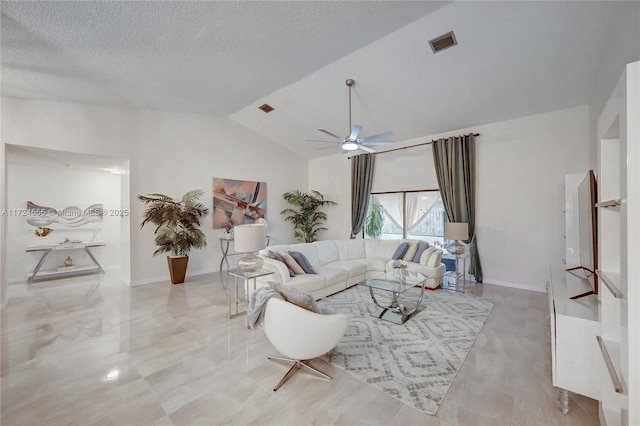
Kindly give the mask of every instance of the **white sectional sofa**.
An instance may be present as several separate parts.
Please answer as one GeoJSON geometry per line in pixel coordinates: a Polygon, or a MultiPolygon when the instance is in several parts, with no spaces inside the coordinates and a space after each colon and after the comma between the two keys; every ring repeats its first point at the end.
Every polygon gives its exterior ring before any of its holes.
{"type": "MultiPolygon", "coordinates": [[[[401,242],[407,241],[415,243],[415,240],[353,239],[355,240],[329,240],[298,244],[269,246],[258,253],[264,260],[263,268],[275,273],[257,279],[257,287],[266,285],[270,282],[282,283],[313,295],[316,300],[341,291],[362,281],[367,278],[378,276],[393,269],[392,257],[401,242]],[[290,277],[289,270],[284,263],[268,257],[269,252],[289,252],[291,251],[303,253],[317,274],[306,274],[290,277]]],[[[446,268],[441,262],[442,252],[434,247],[429,247],[421,254],[419,263],[407,262],[407,269],[431,276],[426,283],[426,287],[435,288],[440,285],[446,268]]]]}

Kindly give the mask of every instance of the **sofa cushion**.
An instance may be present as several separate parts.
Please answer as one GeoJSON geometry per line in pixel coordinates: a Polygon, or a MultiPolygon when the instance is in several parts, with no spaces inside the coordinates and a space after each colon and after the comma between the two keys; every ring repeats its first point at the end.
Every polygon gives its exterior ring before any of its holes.
{"type": "Polygon", "coordinates": [[[412,241],[413,242],[408,242],[409,244],[405,253],[402,257],[402,260],[408,262],[412,262],[416,252],[417,252],[418,246],[418,242],[412,241]]]}
{"type": "Polygon", "coordinates": [[[393,254],[392,257],[393,260],[397,260],[402,258],[407,250],[409,243],[407,242],[401,242],[393,254]]]}
{"type": "Polygon", "coordinates": [[[349,277],[349,271],[344,268],[335,266],[331,265],[323,266],[319,266],[315,268],[318,275],[322,276],[325,280],[327,286],[338,283],[342,282],[346,282],[349,277]]]}
{"type": "Polygon", "coordinates": [[[424,241],[419,241],[418,244],[417,250],[412,261],[416,263],[420,263],[420,260],[421,256],[426,249],[430,247],[429,246],[428,242],[424,241]]]}
{"type": "MultiPolygon", "coordinates": [[[[329,240],[327,241],[318,241],[314,243],[315,247],[317,250],[319,261],[318,265],[327,265],[328,263],[340,260],[339,254],[334,240],[329,240]]],[[[313,263],[312,259],[308,259],[312,262],[313,263]]]]}
{"type": "Polygon", "coordinates": [[[315,243],[303,243],[299,244],[293,244],[289,246],[288,252],[293,251],[298,252],[304,254],[307,259],[312,266],[319,266],[321,263],[318,256],[318,252],[315,243]]]}
{"type": "Polygon", "coordinates": [[[352,240],[336,240],[335,244],[338,251],[340,260],[344,261],[347,260],[361,259],[366,257],[364,242],[362,239],[354,239],[352,240]]]}
{"type": "Polygon", "coordinates": [[[305,273],[312,274],[316,274],[316,273],[313,267],[310,263],[307,258],[303,253],[295,251],[290,251],[289,254],[302,268],[305,272],[305,273]]]}
{"type": "Polygon", "coordinates": [[[268,284],[285,299],[284,300],[315,313],[322,313],[314,298],[311,294],[289,286],[277,283],[270,283],[268,284]]]}
{"type": "Polygon", "coordinates": [[[361,259],[359,261],[365,264],[367,268],[367,271],[378,271],[382,272],[386,271],[386,264],[389,260],[389,258],[369,258],[361,259]]]}
{"type": "Polygon", "coordinates": [[[354,260],[340,261],[334,262],[329,266],[333,266],[346,269],[348,272],[350,278],[360,276],[366,274],[367,270],[367,264],[361,261],[363,259],[354,260]]]}
{"type": "Polygon", "coordinates": [[[322,292],[327,286],[327,282],[326,278],[320,275],[316,274],[306,274],[302,275],[298,275],[285,284],[293,286],[301,291],[305,291],[311,293],[315,293],[322,292]]]}
{"type": "Polygon", "coordinates": [[[306,273],[302,267],[296,262],[294,258],[287,253],[283,252],[278,252],[277,254],[281,257],[287,266],[293,271],[295,275],[302,275],[306,273]]]}
{"type": "Polygon", "coordinates": [[[372,239],[368,238],[364,240],[365,245],[366,257],[369,258],[383,258],[387,260],[391,259],[394,253],[398,246],[398,240],[392,240],[372,239]]]}
{"type": "Polygon", "coordinates": [[[288,266],[280,256],[276,253],[269,251],[265,254],[265,255],[270,258],[280,262],[284,264],[287,268],[290,277],[294,277],[295,273],[288,266]]]}

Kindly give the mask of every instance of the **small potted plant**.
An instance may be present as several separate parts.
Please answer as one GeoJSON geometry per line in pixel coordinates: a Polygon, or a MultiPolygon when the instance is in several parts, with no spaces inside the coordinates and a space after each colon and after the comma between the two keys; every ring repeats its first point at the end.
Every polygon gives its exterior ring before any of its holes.
{"type": "Polygon", "coordinates": [[[145,196],[138,194],[138,199],[148,207],[143,214],[143,220],[141,224],[141,229],[146,223],[151,223],[156,226],[154,233],[157,248],[153,255],[168,252],[172,253],[167,258],[172,284],[184,283],[188,261],[188,254],[192,248],[202,248],[206,246],[206,236],[200,228],[203,219],[209,212],[208,208],[198,201],[205,193],[201,190],[193,190],[184,194],[180,200],[175,200],[167,195],[156,193],[145,196]]]}
{"type": "Polygon", "coordinates": [[[226,220],[223,225],[224,231],[224,238],[229,239],[233,239],[233,229],[234,225],[232,221],[230,220],[226,220]]]}

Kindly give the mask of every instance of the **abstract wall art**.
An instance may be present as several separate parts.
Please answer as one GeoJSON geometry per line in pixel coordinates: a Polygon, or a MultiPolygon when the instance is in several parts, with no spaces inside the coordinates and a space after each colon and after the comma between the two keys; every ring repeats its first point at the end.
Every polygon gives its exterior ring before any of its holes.
{"type": "Polygon", "coordinates": [[[234,179],[213,178],[213,229],[217,229],[224,228],[225,222],[230,222],[236,225],[253,223],[260,218],[266,218],[267,206],[267,184],[263,182],[236,180],[234,179]]]}
{"type": "Polygon", "coordinates": [[[73,228],[96,222],[102,222],[105,214],[102,204],[94,204],[84,209],[74,206],[67,206],[62,209],[58,209],[51,207],[38,205],[28,200],[26,213],[27,217],[27,223],[33,226],[42,227],[56,223],[64,226],[73,228]]]}

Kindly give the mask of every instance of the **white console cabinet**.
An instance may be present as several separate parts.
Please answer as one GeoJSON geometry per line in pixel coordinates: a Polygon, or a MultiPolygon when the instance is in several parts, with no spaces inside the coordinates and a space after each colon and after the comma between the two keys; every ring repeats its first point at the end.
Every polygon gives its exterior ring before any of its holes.
{"type": "Polygon", "coordinates": [[[586,292],[592,289],[590,282],[580,276],[582,272],[566,272],[563,265],[552,265],[550,273],[550,281],[548,286],[552,371],[552,383],[557,388],[559,408],[566,414],[569,409],[568,391],[599,400],[602,396],[602,382],[607,379],[605,363],[601,355],[597,339],[600,332],[600,326],[598,316],[599,305],[597,296],[593,295],[574,300],[569,298],[586,292]]]}

